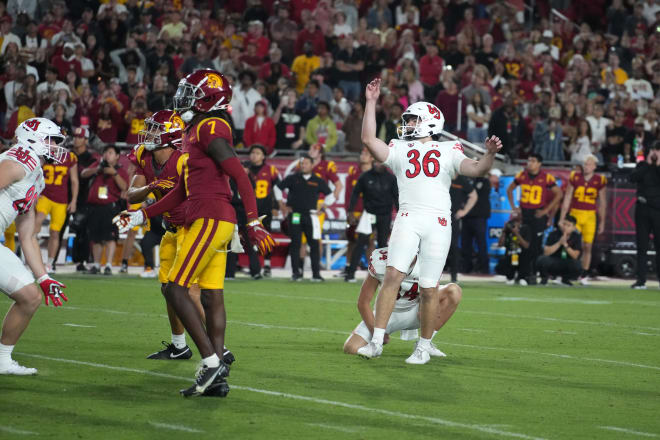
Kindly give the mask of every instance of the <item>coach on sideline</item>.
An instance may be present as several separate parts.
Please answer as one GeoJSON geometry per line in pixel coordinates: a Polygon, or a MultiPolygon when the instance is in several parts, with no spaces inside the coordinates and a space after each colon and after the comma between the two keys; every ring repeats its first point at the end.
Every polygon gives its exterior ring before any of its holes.
{"type": "MultiPolygon", "coordinates": [[[[286,210],[289,234],[291,241],[289,252],[291,257],[292,271],[292,281],[300,281],[303,276],[300,270],[300,250],[303,231],[307,237],[313,237],[307,240],[311,250],[311,262],[313,273],[312,282],[324,281],[320,274],[320,256],[319,241],[321,233],[318,218],[312,211],[316,210],[320,193],[327,195],[332,193],[327,183],[322,179],[313,173],[313,165],[312,158],[308,155],[303,155],[300,161],[300,171],[286,177],[282,182],[278,182],[277,186],[282,190],[288,189],[286,210]]],[[[317,209],[323,209],[323,203],[317,209]]]]}

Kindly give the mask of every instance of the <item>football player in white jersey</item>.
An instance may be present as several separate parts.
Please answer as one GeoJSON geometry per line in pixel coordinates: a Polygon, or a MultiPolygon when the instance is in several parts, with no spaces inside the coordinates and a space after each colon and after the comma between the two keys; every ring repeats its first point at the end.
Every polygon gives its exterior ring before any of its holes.
{"type": "MultiPolygon", "coordinates": [[[[367,345],[372,338],[374,323],[374,314],[370,305],[377,289],[384,279],[388,257],[388,248],[381,248],[373,251],[371,255],[367,278],[363,282],[358,300],[358,309],[363,320],[352,333],[344,344],[344,352],[348,354],[356,354],[360,348],[367,345]]],[[[387,324],[385,343],[391,334],[400,330],[403,337],[405,330],[416,330],[420,328],[419,311],[419,295],[418,286],[419,268],[415,259],[404,279],[399,290],[393,312],[387,324]]],[[[434,328],[433,336],[452,316],[461,300],[462,290],[457,284],[451,283],[439,288],[439,311],[434,328]]],[[[444,353],[431,342],[429,352],[430,356],[445,357],[444,353]]]]}
{"type": "Polygon", "coordinates": [[[65,286],[48,276],[34,231],[35,225],[35,211],[34,206],[45,185],[41,166],[47,157],[58,163],[63,163],[68,151],[60,146],[65,138],[58,126],[48,119],[42,118],[30,118],[16,128],[17,143],[8,150],[0,155],[0,226],[3,232],[15,221],[22,250],[26,261],[32,272],[26,269],[22,261],[6,247],[0,245],[0,289],[14,301],[4,319],[0,336],[0,374],[23,375],[33,375],[37,373],[36,368],[27,368],[18,364],[11,356],[14,346],[26,328],[41,302],[41,294],[38,287],[34,284],[35,276],[45,296],[46,305],[61,306],[67,299],[62,290],[65,286]]]}
{"type": "Polygon", "coordinates": [[[413,260],[417,256],[419,268],[419,283],[421,299],[421,336],[412,355],[407,359],[406,363],[423,364],[430,360],[429,350],[439,304],[436,287],[442,273],[451,242],[451,204],[449,193],[452,178],[458,173],[471,177],[483,176],[492,166],[496,154],[502,147],[501,141],[495,136],[485,140],[486,154],[478,161],[467,158],[459,141],[441,142],[435,139],[442,131],[445,117],[435,105],[425,102],[411,104],[402,115],[402,124],[398,130],[399,139],[390,141],[389,146],[376,137],[376,104],[380,94],[380,79],[376,78],[366,86],[366,101],[361,138],[376,160],[384,162],[396,175],[399,191],[399,208],[390,239],[387,266],[382,287],[376,301],[376,316],[372,341],[358,350],[358,355],[369,358],[381,356],[385,330],[396,301],[400,286],[413,260]]]}

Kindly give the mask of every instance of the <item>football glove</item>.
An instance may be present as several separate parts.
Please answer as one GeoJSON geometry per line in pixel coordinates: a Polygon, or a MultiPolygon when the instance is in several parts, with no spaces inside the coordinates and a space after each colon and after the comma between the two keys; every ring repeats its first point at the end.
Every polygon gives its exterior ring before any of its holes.
{"type": "Polygon", "coordinates": [[[158,190],[163,194],[167,193],[170,190],[175,186],[175,182],[171,180],[163,179],[158,179],[160,180],[155,180],[155,181],[148,185],[149,190],[151,191],[158,190]]]}
{"type": "Polygon", "coordinates": [[[62,300],[68,301],[68,299],[61,290],[67,286],[51,278],[46,274],[41,277],[37,280],[45,296],[45,303],[48,307],[50,299],[54,307],[63,306],[62,300]]]}
{"type": "Polygon", "coordinates": [[[275,245],[275,243],[271,235],[263,226],[261,222],[262,218],[249,220],[245,229],[247,237],[247,240],[252,247],[262,255],[266,255],[272,251],[275,245]]]}
{"type": "Polygon", "coordinates": [[[141,226],[145,221],[147,217],[143,209],[135,211],[123,211],[119,214],[113,218],[113,222],[117,227],[120,233],[126,232],[134,227],[141,226]]]}

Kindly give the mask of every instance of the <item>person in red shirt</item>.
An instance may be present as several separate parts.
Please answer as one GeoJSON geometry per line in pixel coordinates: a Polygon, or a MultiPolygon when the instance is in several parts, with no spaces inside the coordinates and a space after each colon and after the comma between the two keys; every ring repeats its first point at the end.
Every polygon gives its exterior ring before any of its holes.
{"type": "Polygon", "coordinates": [[[38,233],[46,216],[50,215],[47,270],[55,272],[55,261],[60,245],[60,233],[67,222],[68,215],[75,213],[79,187],[77,157],[73,152],[68,152],[64,163],[60,164],[48,162],[42,166],[46,186],[39,199],[36,206],[36,233],[38,233]],[[69,182],[71,183],[70,188],[71,197],[69,197],[69,182]]]}
{"type": "Polygon", "coordinates": [[[186,124],[181,147],[189,156],[183,171],[184,178],[164,198],[147,208],[137,211],[124,211],[113,220],[122,232],[143,223],[146,219],[170,211],[185,201],[186,210],[184,236],[167,279],[165,295],[199,350],[202,358],[202,365],[192,386],[180,391],[183,396],[197,396],[208,392],[224,398],[229,390],[226,380],[229,370],[223,360],[226,320],[223,292],[228,243],[232,240],[236,218],[231,202],[232,196],[228,178],[234,179],[244,206],[248,222],[244,227],[245,245],[256,246],[263,255],[272,250],[274,242],[259,220],[253,186],[232,146],[232,132],[227,111],[232,95],[231,86],[222,74],[213,70],[202,69],[194,72],[181,80],[174,98],[175,110],[186,124]],[[196,278],[202,291],[201,296],[206,318],[205,326],[187,291],[196,278]]]}
{"type": "Polygon", "coordinates": [[[516,213],[522,214],[523,224],[529,226],[532,235],[529,248],[523,250],[520,257],[519,282],[524,285],[531,284],[536,284],[536,258],[541,255],[543,234],[549,222],[548,214],[554,211],[561,201],[562,196],[561,189],[557,186],[555,177],[541,168],[543,159],[539,153],[533,153],[529,156],[526,169],[518,173],[507,189],[507,194],[510,205],[516,213]],[[517,185],[521,187],[519,206],[514,205],[513,192],[517,185]]]}
{"type": "Polygon", "coordinates": [[[436,96],[441,74],[444,66],[444,61],[438,54],[438,46],[434,43],[427,45],[425,55],[421,57],[419,64],[420,80],[424,87],[424,95],[429,97],[436,96]]]}
{"type": "Polygon", "coordinates": [[[114,145],[109,145],[104,148],[102,159],[97,161],[81,172],[81,178],[86,179],[92,177],[87,200],[89,206],[88,233],[89,238],[92,243],[92,253],[94,262],[88,273],[93,274],[100,274],[100,266],[103,249],[107,245],[107,259],[103,274],[112,275],[111,265],[116,247],[117,231],[112,222],[112,218],[119,210],[118,203],[122,192],[128,188],[128,172],[117,164],[120,157],[120,149],[114,145]]]}
{"type": "Polygon", "coordinates": [[[264,146],[266,150],[266,155],[269,155],[273,152],[276,140],[276,134],[275,125],[272,119],[266,115],[266,107],[264,101],[258,101],[255,105],[255,115],[247,119],[243,136],[243,142],[245,146],[250,147],[256,144],[264,146]]]}
{"type": "Polygon", "coordinates": [[[270,41],[267,37],[263,35],[264,27],[263,23],[258,20],[254,20],[249,23],[248,28],[248,33],[244,41],[245,46],[253,42],[256,46],[256,55],[263,60],[268,54],[270,46],[270,41]]]}
{"type": "Polygon", "coordinates": [[[66,77],[69,71],[81,72],[82,71],[80,63],[74,56],[75,45],[72,43],[65,43],[61,53],[52,57],[51,60],[51,64],[58,69],[58,79],[62,81],[66,81],[66,77]]]}
{"type": "Polygon", "coordinates": [[[297,56],[303,54],[304,50],[303,46],[306,42],[310,42],[312,45],[312,51],[314,55],[321,56],[326,50],[325,38],[321,30],[317,27],[315,19],[311,18],[304,23],[304,29],[299,32],[295,42],[294,53],[297,56]]]}

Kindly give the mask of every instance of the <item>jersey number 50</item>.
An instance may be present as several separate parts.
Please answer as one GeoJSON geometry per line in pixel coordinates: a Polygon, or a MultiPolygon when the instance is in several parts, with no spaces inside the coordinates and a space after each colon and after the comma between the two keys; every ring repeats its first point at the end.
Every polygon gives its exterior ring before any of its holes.
{"type": "Polygon", "coordinates": [[[424,156],[421,165],[419,161],[420,153],[418,150],[413,149],[407,152],[407,156],[409,159],[409,163],[413,165],[413,170],[406,170],[405,175],[409,178],[414,178],[420,174],[422,170],[427,177],[435,177],[439,174],[440,166],[438,159],[442,154],[436,150],[429,150],[424,156]],[[433,170],[429,169],[431,164],[433,165],[433,170]]]}

